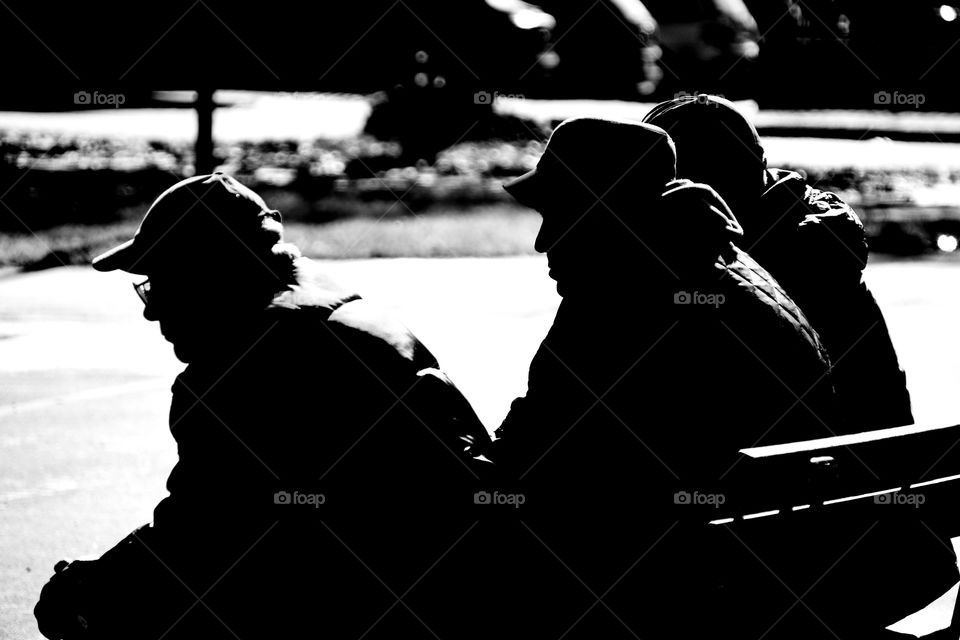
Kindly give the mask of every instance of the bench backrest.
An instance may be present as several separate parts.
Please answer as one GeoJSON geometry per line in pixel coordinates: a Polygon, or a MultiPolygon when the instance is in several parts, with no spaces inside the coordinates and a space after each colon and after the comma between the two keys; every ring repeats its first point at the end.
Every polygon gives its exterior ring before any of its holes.
{"type": "Polygon", "coordinates": [[[942,427],[907,426],[815,440],[741,450],[741,458],[729,476],[717,486],[704,490],[722,496],[722,504],[700,511],[716,525],[765,517],[778,517],[809,511],[820,511],[833,514],[863,512],[875,517],[920,517],[960,531],[960,437],[960,425],[942,427]]]}

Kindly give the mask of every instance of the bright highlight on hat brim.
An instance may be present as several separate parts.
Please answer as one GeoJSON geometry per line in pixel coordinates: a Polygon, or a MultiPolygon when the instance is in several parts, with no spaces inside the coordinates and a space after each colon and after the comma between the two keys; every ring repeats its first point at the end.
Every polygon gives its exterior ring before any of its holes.
{"type": "Polygon", "coordinates": [[[92,264],[93,268],[98,271],[105,272],[116,270],[122,270],[143,275],[145,275],[142,270],[137,270],[136,265],[139,256],[134,249],[134,240],[131,239],[109,250],[93,259],[92,264]]]}
{"type": "Polygon", "coordinates": [[[536,169],[534,169],[508,182],[504,183],[503,188],[515,199],[522,204],[534,208],[544,199],[542,180],[536,169]]]}

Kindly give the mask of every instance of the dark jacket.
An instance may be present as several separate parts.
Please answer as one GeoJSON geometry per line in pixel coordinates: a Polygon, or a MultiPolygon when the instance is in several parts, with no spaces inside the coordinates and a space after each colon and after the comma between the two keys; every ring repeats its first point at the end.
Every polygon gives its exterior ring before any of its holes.
{"type": "Polygon", "coordinates": [[[621,273],[609,273],[609,281],[564,297],[553,325],[531,363],[527,394],[514,402],[493,446],[498,464],[507,465],[534,483],[537,477],[556,479],[562,469],[577,468],[601,473],[611,455],[631,461],[628,472],[617,467],[609,473],[643,473],[683,482],[711,480],[724,472],[740,448],[831,435],[834,408],[827,355],[803,314],[768,273],[735,245],[743,234],[733,216],[711,189],[690,183],[680,184],[665,194],[661,209],[639,231],[651,254],[633,256],[621,273]]]}
{"type": "MultiPolygon", "coordinates": [[[[877,525],[830,511],[827,518],[780,520],[752,532],[746,541],[718,528],[698,527],[696,506],[724,500],[724,482],[737,478],[736,453],[739,448],[836,435],[843,425],[837,416],[827,353],[805,315],[772,276],[737,245],[743,241],[739,224],[713,192],[688,183],[665,194],[659,215],[649,215],[637,231],[645,246],[620,273],[611,273],[609,281],[565,296],[550,330],[531,363],[526,396],[516,400],[497,434],[489,456],[507,475],[506,485],[527,497],[521,523],[512,537],[506,525],[497,534],[505,571],[547,576],[537,588],[572,616],[560,619],[543,637],[562,634],[576,621],[572,637],[613,637],[629,628],[642,637],[699,637],[733,626],[752,636],[794,637],[798,628],[793,618],[778,627],[775,620],[794,600],[779,604],[782,594],[808,595],[810,636],[824,635],[824,624],[855,637],[872,627],[875,632],[928,603],[954,583],[957,573],[946,546],[923,523],[890,519],[877,525]],[[586,591],[604,602],[578,621],[575,613],[587,609],[577,598],[586,591]],[[559,562],[567,574],[552,574],[559,562]],[[683,518],[688,504],[692,519],[683,518]]],[[[522,601],[526,583],[502,597],[522,601]]]]}
{"type": "Polygon", "coordinates": [[[413,616],[393,610],[396,600],[471,523],[462,512],[472,507],[478,473],[465,449],[488,437],[466,400],[442,373],[430,352],[401,324],[355,294],[327,282],[308,260],[298,261],[296,282],[246,325],[223,328],[228,338],[193,360],[174,382],[170,421],[180,457],[167,482],[169,494],[156,508],[153,526],[143,527],[88,568],[85,592],[90,594],[86,618],[95,621],[101,637],[155,637],[178,638],[359,637],[373,628],[369,637],[428,635],[413,616]]]}
{"type": "Polygon", "coordinates": [[[677,524],[673,507],[684,491],[702,493],[731,470],[742,447],[830,435],[834,418],[833,396],[826,353],[801,311],[764,269],[736,246],[743,232],[721,199],[708,187],[683,181],[671,185],[659,205],[646,205],[635,228],[642,243],[607,279],[565,294],[554,322],[531,363],[526,396],[514,401],[489,454],[505,475],[504,485],[526,497],[519,526],[498,532],[504,572],[543,578],[504,585],[499,602],[531,605],[524,592],[543,592],[559,614],[547,618],[518,611],[517,637],[560,637],[576,621],[571,637],[629,637],[622,621],[642,637],[695,637],[687,624],[697,619],[701,601],[715,597],[705,589],[702,550],[681,533],[687,525],[677,524]],[[600,595],[616,614],[599,605],[577,623],[577,617],[600,595]]]}
{"type": "Polygon", "coordinates": [[[863,227],[856,213],[836,195],[812,187],[796,172],[774,169],[766,173],[766,186],[746,231],[743,247],[772,274],[804,311],[830,355],[833,365],[833,379],[842,416],[850,432],[912,424],[913,419],[906,381],[881,310],[863,279],[863,271],[868,261],[868,249],[863,227]]]}
{"type": "MultiPolygon", "coordinates": [[[[207,491],[228,490],[245,503],[245,513],[274,512],[273,491],[265,504],[251,505],[245,491],[258,491],[318,487],[327,490],[330,510],[335,510],[335,498],[393,503],[381,491],[384,475],[400,468],[389,460],[441,451],[465,477],[471,474],[457,459],[465,447],[454,432],[463,426],[465,438],[482,438],[486,434],[466,405],[451,407],[447,401],[460,395],[438,370],[437,360],[404,325],[355,293],[341,289],[322,276],[309,260],[300,260],[297,284],[276,296],[251,326],[231,338],[229,349],[191,363],[174,383],[170,419],[172,435],[177,439],[180,458],[167,483],[170,496],[156,509],[155,526],[161,531],[169,520],[175,528],[195,510],[208,514],[215,508],[198,496],[198,486],[207,491]],[[430,426],[429,419],[454,421],[430,426]]],[[[421,471],[405,468],[404,475],[421,471]]]]}

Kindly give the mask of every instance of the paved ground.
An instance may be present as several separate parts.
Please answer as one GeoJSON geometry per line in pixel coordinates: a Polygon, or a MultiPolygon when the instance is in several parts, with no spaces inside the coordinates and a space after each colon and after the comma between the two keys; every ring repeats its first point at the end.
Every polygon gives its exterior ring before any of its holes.
{"type": "MultiPolygon", "coordinates": [[[[97,274],[86,268],[64,268],[40,273],[0,275],[0,638],[38,638],[31,612],[37,595],[56,559],[101,553],[134,527],[150,519],[151,507],[164,495],[163,482],[175,459],[174,445],[166,430],[168,388],[180,366],[154,326],[140,319],[141,307],[125,274],[97,274]]],[[[427,343],[474,404],[488,426],[497,426],[512,398],[524,389],[527,363],[550,322],[558,302],[540,257],[503,259],[391,260],[328,263],[331,272],[397,313],[427,343]]],[[[889,262],[871,266],[867,275],[883,307],[909,377],[918,421],[929,423],[960,423],[960,406],[955,399],[960,379],[960,265],[925,262],[889,262]]]]}

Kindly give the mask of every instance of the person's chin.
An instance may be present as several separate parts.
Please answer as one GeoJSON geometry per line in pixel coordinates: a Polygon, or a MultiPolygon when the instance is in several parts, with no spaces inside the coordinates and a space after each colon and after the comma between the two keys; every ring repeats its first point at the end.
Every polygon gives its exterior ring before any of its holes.
{"type": "Polygon", "coordinates": [[[181,362],[188,364],[191,360],[192,350],[182,343],[175,343],[171,341],[175,355],[181,362]]]}
{"type": "Polygon", "coordinates": [[[555,282],[556,288],[557,293],[562,297],[569,292],[569,286],[566,281],[555,278],[553,278],[555,282]]]}
{"type": "Polygon", "coordinates": [[[558,293],[560,293],[561,287],[561,283],[557,276],[556,270],[552,268],[548,270],[548,277],[555,282],[555,285],[558,293]]]}
{"type": "Polygon", "coordinates": [[[164,331],[163,336],[167,342],[171,344],[173,348],[175,356],[183,363],[189,363],[194,352],[194,350],[190,344],[185,339],[179,338],[164,331]]]}

